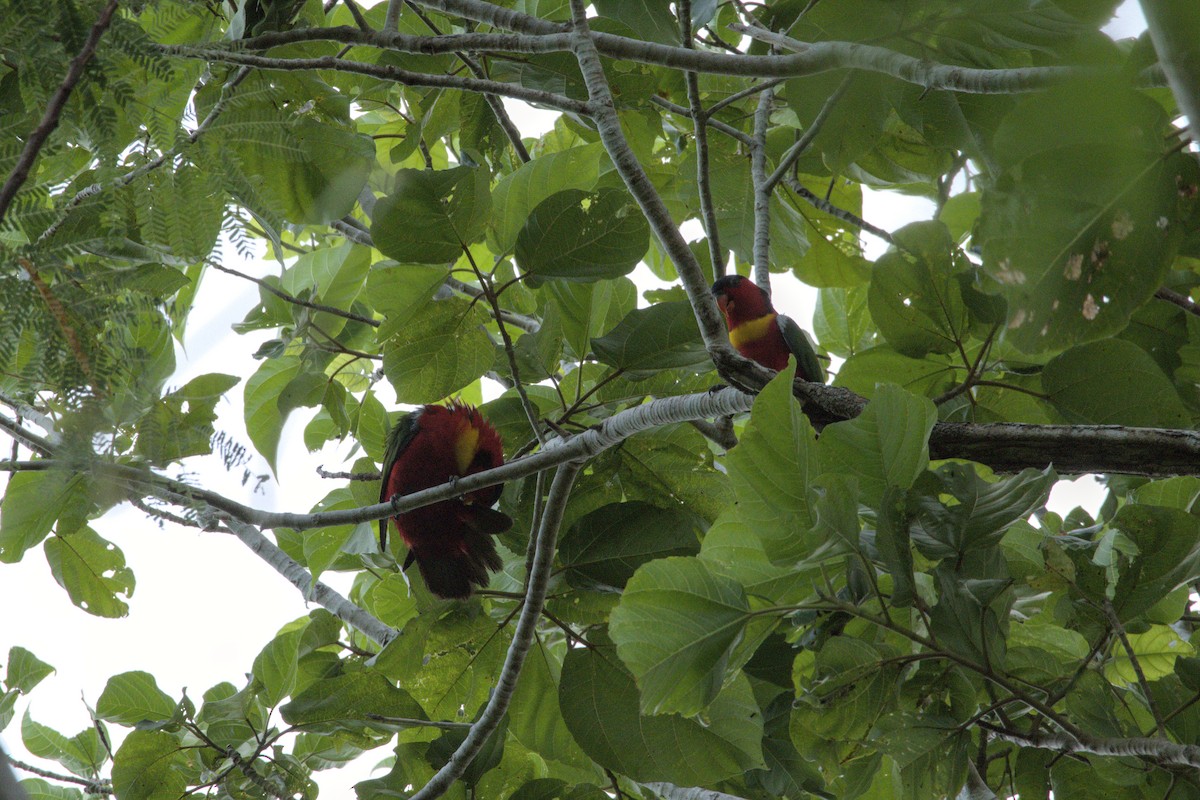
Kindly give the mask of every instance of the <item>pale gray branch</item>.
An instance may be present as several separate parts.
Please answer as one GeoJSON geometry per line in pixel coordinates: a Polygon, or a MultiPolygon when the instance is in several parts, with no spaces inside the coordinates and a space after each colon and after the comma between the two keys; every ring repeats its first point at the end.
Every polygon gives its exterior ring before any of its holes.
{"type": "Polygon", "coordinates": [[[254,526],[230,518],[226,523],[230,532],[262,559],[297,588],[306,600],[319,604],[339,619],[352,626],[383,647],[400,633],[379,620],[371,614],[353,603],[325,584],[314,580],[311,574],[268,539],[254,526]]]}
{"type": "Polygon", "coordinates": [[[502,669],[486,706],[462,743],[448,761],[410,800],[431,800],[443,794],[464,772],[500,722],[508,707],[516,688],[521,668],[532,642],[545,600],[547,586],[552,570],[556,541],[571,489],[582,462],[569,462],[559,466],[551,485],[540,525],[532,567],[528,575],[524,603],[502,669]]]}
{"type": "Polygon", "coordinates": [[[1146,758],[1156,763],[1185,766],[1200,769],[1200,746],[1175,744],[1165,740],[1142,737],[1121,738],[1117,737],[1074,737],[1064,734],[1040,733],[1024,733],[981,723],[993,736],[1021,745],[1056,751],[1062,753],[1076,753],[1109,756],[1146,758]]]}
{"type": "Polygon", "coordinates": [[[751,177],[754,201],[753,262],[753,278],[755,283],[769,295],[771,291],[769,263],[770,228],[771,223],[770,202],[773,187],[768,183],[767,166],[767,145],[766,136],[774,103],[774,90],[769,88],[761,92],[754,117],[753,139],[754,145],[751,152],[751,177]]]}
{"type": "Polygon", "coordinates": [[[1194,0],[1140,0],[1150,36],[1169,85],[1179,107],[1187,118],[1194,139],[1200,132],[1200,15],[1194,0]]]}

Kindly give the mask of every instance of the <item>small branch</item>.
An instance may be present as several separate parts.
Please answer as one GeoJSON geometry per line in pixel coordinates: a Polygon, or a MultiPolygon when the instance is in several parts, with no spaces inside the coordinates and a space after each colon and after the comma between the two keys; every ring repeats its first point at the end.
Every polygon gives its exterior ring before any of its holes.
{"type": "MultiPolygon", "coordinates": [[[[178,145],[162,153],[157,157],[114,180],[111,185],[116,188],[126,186],[138,178],[160,167],[170,159],[181,153],[186,145],[195,143],[211,126],[227,107],[232,91],[250,74],[249,67],[242,67],[222,88],[220,96],[202,122],[178,145]]],[[[102,183],[93,183],[77,192],[62,208],[59,217],[38,236],[39,243],[53,236],[66,220],[69,211],[90,197],[100,193],[106,186],[102,183]]]]}
{"type": "Polygon", "coordinates": [[[579,0],[572,0],[572,7],[572,47],[589,92],[589,108],[601,139],[623,181],[638,204],[663,247],[674,263],[690,302],[707,349],[719,361],[733,356],[721,318],[700,265],[682,237],[662,200],[626,140],[615,111],[615,105],[586,17],[586,12],[579,0]]]}
{"type": "Polygon", "coordinates": [[[789,175],[783,178],[785,185],[802,198],[818,209],[845,222],[871,234],[891,244],[895,244],[894,238],[889,232],[870,223],[853,213],[837,207],[812,192],[794,177],[789,175]]]}
{"type": "MultiPolygon", "coordinates": [[[[526,332],[535,333],[540,329],[540,323],[537,319],[500,308],[500,317],[504,322],[519,328],[526,332]]],[[[483,299],[483,292],[478,288],[457,279],[452,276],[448,276],[444,284],[455,291],[475,299],[483,299]]]]}
{"type": "Polygon", "coordinates": [[[1200,132],[1200,58],[1197,53],[1197,43],[1200,39],[1200,21],[1194,5],[1186,0],[1140,0],[1150,37],[1172,93],[1193,132],[1200,132]]]}
{"type": "Polygon", "coordinates": [[[400,717],[391,717],[372,713],[368,713],[364,716],[368,719],[400,727],[423,727],[444,730],[460,730],[472,728],[471,723],[464,723],[445,721],[434,721],[400,717]]]}
{"type": "Polygon", "coordinates": [[[230,519],[226,523],[230,532],[299,590],[305,599],[317,603],[382,646],[398,636],[399,632],[388,626],[323,583],[314,580],[311,574],[270,541],[254,526],[230,519]]]}
{"type": "Polygon", "coordinates": [[[770,202],[772,193],[767,174],[767,147],[766,136],[774,101],[774,89],[767,89],[760,94],[754,118],[753,147],[751,151],[751,175],[754,197],[753,276],[755,283],[769,295],[771,291],[769,263],[770,228],[771,221],[770,202]]]}
{"type": "Polygon", "coordinates": [[[1124,626],[1115,611],[1110,600],[1105,597],[1102,609],[1112,628],[1117,634],[1133,668],[1139,687],[1147,705],[1151,712],[1156,723],[1155,728],[1161,736],[1166,737],[1164,721],[1155,701],[1144,672],[1137,657],[1136,653],[1129,640],[1124,626]]]}
{"type": "Polygon", "coordinates": [[[1025,733],[1007,728],[1003,728],[981,721],[979,725],[999,738],[1021,745],[1067,753],[1125,757],[1133,756],[1147,759],[1161,765],[1178,765],[1200,769],[1200,746],[1175,744],[1165,740],[1142,737],[1093,737],[1082,734],[1075,735],[1040,733],[1025,733]]]}
{"type": "Polygon", "coordinates": [[[742,797],[710,789],[699,787],[680,787],[671,783],[659,782],[649,782],[641,784],[666,800],[745,800],[742,797]]]}
{"type": "Polygon", "coordinates": [[[3,220],[15,196],[28,177],[40,151],[50,135],[58,126],[64,107],[94,54],[100,39],[110,25],[118,6],[118,0],[109,0],[93,25],[80,51],[72,60],[62,81],[50,98],[39,124],[26,138],[24,147],[5,183],[0,188],[0,220],[3,220]]]}
{"type": "Polygon", "coordinates": [[[1159,299],[1175,304],[1194,315],[1200,316],[1200,304],[1193,300],[1188,296],[1165,287],[1161,287],[1156,291],[1154,296],[1159,299]]]}
{"type": "Polygon", "coordinates": [[[731,450],[739,443],[734,431],[731,417],[721,417],[711,422],[704,420],[692,420],[688,423],[708,439],[726,450],[731,450]]]}
{"type": "MultiPolygon", "coordinates": [[[[20,761],[0,751],[0,767],[4,761],[17,769],[45,778],[80,785],[86,793],[97,795],[110,795],[114,793],[111,783],[101,780],[93,780],[71,775],[58,773],[43,769],[20,761]]],[[[0,797],[8,799],[11,795],[0,793],[0,797]]],[[[0,781],[0,786],[4,785],[0,781]]]]}
{"type": "Polygon", "coordinates": [[[538,536],[533,565],[528,577],[524,603],[502,669],[486,706],[462,743],[444,766],[417,792],[411,796],[411,800],[431,800],[443,794],[464,772],[500,722],[514,694],[521,669],[532,642],[545,600],[546,589],[552,569],[556,541],[573,482],[583,463],[569,462],[559,466],[551,485],[538,536]]]}
{"type": "Polygon", "coordinates": [[[834,92],[828,97],[817,115],[804,133],[783,156],[773,173],[765,181],[765,189],[769,192],[773,190],[779,182],[785,178],[800,156],[806,151],[822,128],[836,104],[846,92],[854,78],[854,73],[849,73],[834,92]]]}
{"type": "MultiPolygon", "coordinates": [[[[696,145],[698,199],[709,252],[713,278],[721,278],[725,273],[725,259],[720,247],[719,230],[712,196],[707,129],[709,113],[705,111],[701,103],[698,78],[695,72],[685,71],[684,76],[690,113],[693,123],[693,134],[696,145]]],[[[691,0],[680,0],[678,8],[681,42],[686,49],[694,49],[691,22],[691,0]]]]}
{"type": "Polygon", "coordinates": [[[216,48],[174,46],[158,48],[164,52],[179,57],[219,63],[239,64],[266,70],[291,71],[330,70],[366,75],[408,86],[457,89],[509,97],[571,113],[587,116],[590,112],[589,104],[551,92],[529,89],[513,84],[449,75],[436,75],[411,71],[388,65],[351,61],[331,56],[311,58],[275,58],[216,48]]]}
{"type": "Polygon", "coordinates": [[[206,259],[204,263],[215,269],[255,283],[266,291],[282,299],[288,303],[366,324],[376,328],[381,325],[380,321],[334,307],[303,300],[273,286],[264,280],[225,266],[211,259],[206,259]]]}
{"type": "MultiPolygon", "coordinates": [[[[711,118],[711,108],[705,119],[706,125],[731,137],[748,147],[752,145],[752,139],[750,135],[724,122],[711,118]]],[[[671,102],[655,94],[647,98],[654,104],[672,113],[691,118],[691,113],[690,109],[671,102]]]]}

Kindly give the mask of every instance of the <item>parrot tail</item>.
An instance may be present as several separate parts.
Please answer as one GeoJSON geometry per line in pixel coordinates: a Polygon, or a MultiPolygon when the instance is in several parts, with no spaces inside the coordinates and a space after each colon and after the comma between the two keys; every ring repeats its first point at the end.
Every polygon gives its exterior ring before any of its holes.
{"type": "Polygon", "coordinates": [[[489,583],[489,571],[498,571],[504,566],[491,535],[469,530],[465,535],[462,552],[451,554],[437,554],[415,558],[416,563],[429,591],[442,598],[465,599],[471,595],[472,585],[485,586],[489,583]]]}

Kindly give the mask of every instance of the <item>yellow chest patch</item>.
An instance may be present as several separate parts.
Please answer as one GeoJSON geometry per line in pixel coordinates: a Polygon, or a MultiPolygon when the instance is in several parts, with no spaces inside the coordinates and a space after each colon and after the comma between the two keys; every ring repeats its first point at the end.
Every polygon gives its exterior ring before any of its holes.
{"type": "Polygon", "coordinates": [[[776,325],[777,314],[771,313],[756,319],[741,323],[736,327],[729,331],[729,340],[736,350],[745,345],[763,338],[768,332],[771,326],[776,325]]]}
{"type": "Polygon", "coordinates": [[[464,425],[460,431],[455,441],[455,457],[459,475],[465,475],[473,460],[478,450],[480,430],[470,425],[464,425]]]}

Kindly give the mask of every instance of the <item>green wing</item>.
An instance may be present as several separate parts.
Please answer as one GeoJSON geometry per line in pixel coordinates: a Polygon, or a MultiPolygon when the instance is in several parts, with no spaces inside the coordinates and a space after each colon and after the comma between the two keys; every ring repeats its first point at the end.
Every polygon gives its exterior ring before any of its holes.
{"type": "Polygon", "coordinates": [[[790,352],[795,356],[797,363],[797,375],[808,381],[825,383],[825,375],[816,356],[813,345],[805,331],[800,328],[796,322],[789,317],[779,314],[776,319],[790,352]]]}
{"type": "MultiPolygon", "coordinates": [[[[389,433],[387,438],[385,454],[383,462],[380,495],[380,502],[388,502],[387,487],[388,477],[400,454],[409,444],[418,430],[418,421],[420,410],[403,415],[389,433]]],[[[381,552],[386,552],[387,529],[391,519],[386,517],[379,520],[379,539],[381,552]]]]}

